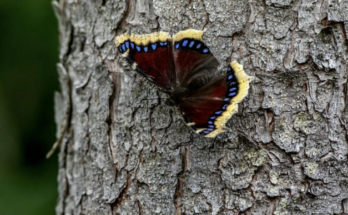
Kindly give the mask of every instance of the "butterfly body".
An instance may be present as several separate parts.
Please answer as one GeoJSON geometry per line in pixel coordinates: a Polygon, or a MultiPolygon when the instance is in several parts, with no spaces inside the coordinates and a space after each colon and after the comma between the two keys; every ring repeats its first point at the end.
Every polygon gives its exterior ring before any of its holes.
{"type": "Polygon", "coordinates": [[[170,94],[168,99],[167,99],[165,103],[170,106],[175,106],[179,105],[181,101],[184,101],[187,97],[188,89],[187,89],[183,87],[178,87],[170,94]]]}
{"type": "Polygon", "coordinates": [[[225,131],[225,125],[230,117],[237,111],[238,105],[247,94],[249,86],[250,77],[245,74],[241,65],[236,62],[232,62],[228,67],[226,74],[217,73],[217,68],[219,63],[202,40],[203,31],[190,29],[185,31],[181,31],[172,37],[167,33],[163,32],[141,35],[126,34],[116,37],[116,44],[120,53],[138,73],[164,93],[168,94],[168,98],[165,103],[171,106],[175,106],[185,122],[189,126],[198,133],[206,137],[215,137],[220,133],[225,131]]]}

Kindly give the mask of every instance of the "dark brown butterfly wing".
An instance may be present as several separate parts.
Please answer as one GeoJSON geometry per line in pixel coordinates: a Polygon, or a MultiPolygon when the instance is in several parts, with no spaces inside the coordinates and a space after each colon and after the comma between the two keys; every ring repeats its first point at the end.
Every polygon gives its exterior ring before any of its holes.
{"type": "MultiPolygon", "coordinates": [[[[217,72],[217,68],[219,64],[216,58],[212,54],[207,46],[203,43],[202,39],[203,31],[199,31],[191,29],[187,30],[178,32],[173,38],[174,63],[175,63],[176,76],[178,85],[182,87],[185,87],[190,84],[193,80],[197,80],[198,78],[203,76],[206,78],[211,77],[217,72]]],[[[204,85],[204,81],[200,83],[204,85]]]]}
{"type": "Polygon", "coordinates": [[[241,65],[236,62],[232,62],[229,66],[226,74],[221,76],[217,76],[197,90],[192,92],[190,96],[179,104],[178,108],[186,123],[198,133],[206,137],[215,137],[224,131],[225,125],[232,115],[238,111],[238,105],[247,94],[248,92],[250,77],[246,75],[241,65]]]}
{"type": "Polygon", "coordinates": [[[161,32],[142,35],[132,35],[126,34],[116,37],[116,44],[120,53],[125,57],[134,70],[135,70],[153,84],[158,87],[159,90],[169,94],[176,86],[176,77],[173,57],[172,44],[172,39],[168,33],[161,32]]]}

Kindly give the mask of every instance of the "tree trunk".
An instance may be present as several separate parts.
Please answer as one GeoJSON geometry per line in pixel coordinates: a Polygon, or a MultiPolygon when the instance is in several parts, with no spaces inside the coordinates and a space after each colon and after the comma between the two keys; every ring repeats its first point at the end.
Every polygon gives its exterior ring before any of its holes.
{"type": "Polygon", "coordinates": [[[58,127],[57,136],[61,143],[59,158],[59,196],[56,210],[57,214],[290,214],[339,214],[348,213],[347,119],[347,66],[348,0],[336,0],[217,0],[63,0],[52,3],[59,22],[60,42],[60,60],[58,68],[62,92],[56,94],[56,119],[58,127]],[[166,95],[155,90],[129,67],[117,52],[114,41],[115,36],[128,31],[135,33],[147,33],[159,31],[174,33],[188,28],[207,30],[203,39],[221,64],[221,69],[234,59],[242,64],[246,73],[256,77],[251,84],[248,97],[239,105],[239,113],[233,116],[227,125],[232,130],[219,136],[212,147],[212,139],[200,137],[182,122],[177,113],[163,102],[166,95]]]}

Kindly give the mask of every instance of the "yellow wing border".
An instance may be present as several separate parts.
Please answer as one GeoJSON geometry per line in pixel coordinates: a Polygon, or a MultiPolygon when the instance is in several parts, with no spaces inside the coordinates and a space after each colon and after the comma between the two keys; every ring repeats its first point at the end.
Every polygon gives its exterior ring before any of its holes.
{"type": "Polygon", "coordinates": [[[204,136],[207,137],[213,138],[215,137],[219,134],[226,131],[225,126],[229,119],[237,112],[238,112],[238,103],[239,103],[248,95],[249,85],[249,84],[252,79],[252,77],[247,75],[244,71],[242,65],[237,63],[238,62],[234,61],[230,63],[230,65],[233,70],[237,80],[238,84],[238,93],[231,99],[229,104],[226,108],[226,110],[221,113],[221,115],[216,118],[214,122],[215,129],[211,132],[204,136]]]}

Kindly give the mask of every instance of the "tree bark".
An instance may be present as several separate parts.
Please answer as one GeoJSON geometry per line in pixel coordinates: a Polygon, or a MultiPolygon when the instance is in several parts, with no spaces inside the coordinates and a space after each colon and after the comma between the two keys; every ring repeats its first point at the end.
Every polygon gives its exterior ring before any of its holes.
{"type": "Polygon", "coordinates": [[[62,90],[55,95],[56,106],[57,138],[61,140],[59,161],[57,214],[276,214],[348,214],[347,103],[347,66],[348,0],[336,0],[218,0],[63,0],[52,3],[59,22],[60,46],[58,69],[62,90]],[[221,64],[221,69],[234,59],[243,65],[247,74],[255,76],[247,97],[239,106],[239,112],[229,121],[228,126],[232,130],[219,136],[212,148],[212,139],[200,137],[182,122],[174,110],[163,103],[165,95],[157,91],[133,72],[117,52],[114,41],[115,36],[128,31],[135,33],[147,33],[159,31],[174,33],[189,28],[206,31],[204,41],[221,64]]]}

